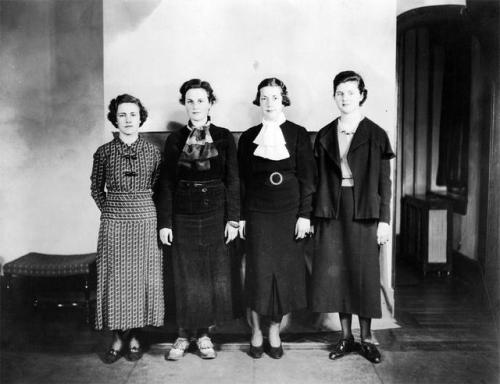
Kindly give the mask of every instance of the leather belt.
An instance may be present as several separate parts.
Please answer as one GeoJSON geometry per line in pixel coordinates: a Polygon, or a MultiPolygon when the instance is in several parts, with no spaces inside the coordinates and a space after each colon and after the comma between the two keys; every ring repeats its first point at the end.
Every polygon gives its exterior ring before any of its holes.
{"type": "Polygon", "coordinates": [[[272,171],[274,172],[266,173],[259,174],[252,180],[258,184],[263,184],[273,186],[278,186],[296,176],[293,172],[286,172],[272,171]]]}

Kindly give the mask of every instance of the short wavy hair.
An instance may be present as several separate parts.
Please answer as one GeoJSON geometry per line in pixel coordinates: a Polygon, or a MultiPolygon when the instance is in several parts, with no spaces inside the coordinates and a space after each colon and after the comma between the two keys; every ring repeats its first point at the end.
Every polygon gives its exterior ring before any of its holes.
{"type": "Polygon", "coordinates": [[[136,104],[139,108],[140,114],[140,127],[147,120],[148,114],[147,110],[139,99],[131,95],[127,94],[121,94],[115,98],[110,101],[108,108],[108,112],[107,117],[110,122],[117,128],[118,127],[117,120],[117,112],[119,104],[128,103],[132,103],[136,104]]]}
{"type": "Polygon", "coordinates": [[[289,99],[287,88],[283,81],[277,78],[267,78],[260,82],[257,88],[258,88],[256,96],[253,101],[253,105],[260,106],[260,93],[261,89],[267,86],[277,86],[281,88],[282,102],[283,106],[290,106],[291,104],[290,97],[289,99]]]}
{"type": "Polygon", "coordinates": [[[359,104],[362,105],[366,101],[367,97],[368,90],[366,89],[364,81],[362,77],[357,73],[353,71],[344,71],[339,73],[335,77],[333,81],[333,89],[334,97],[337,88],[340,84],[346,82],[353,81],[357,82],[359,91],[362,95],[362,99],[359,104]]]}
{"type": "Polygon", "coordinates": [[[217,100],[212,87],[209,82],[198,79],[192,79],[183,83],[179,90],[181,97],[178,101],[183,105],[185,105],[185,97],[187,92],[191,89],[202,89],[206,91],[208,96],[208,100],[212,105],[217,100]]]}

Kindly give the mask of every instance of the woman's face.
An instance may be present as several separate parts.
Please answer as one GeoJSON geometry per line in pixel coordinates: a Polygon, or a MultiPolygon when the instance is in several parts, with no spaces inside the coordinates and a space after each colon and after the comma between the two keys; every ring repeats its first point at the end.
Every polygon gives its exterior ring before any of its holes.
{"type": "Polygon", "coordinates": [[[338,85],[334,95],[334,99],[339,110],[344,114],[348,114],[356,111],[360,109],[360,103],[364,97],[359,90],[357,81],[348,81],[338,85]]]}
{"type": "Polygon", "coordinates": [[[203,123],[207,120],[210,109],[212,105],[209,101],[207,92],[201,88],[195,88],[187,90],[185,97],[185,105],[188,116],[192,123],[203,123]]]}
{"type": "Polygon", "coordinates": [[[116,115],[118,128],[121,134],[126,135],[133,135],[137,134],[140,124],[140,110],[138,105],[134,103],[127,103],[129,102],[119,104],[116,115]]]}
{"type": "Polygon", "coordinates": [[[281,87],[277,86],[266,86],[260,89],[260,106],[264,119],[264,120],[273,121],[277,120],[279,116],[282,112],[284,108],[282,101],[282,91],[281,87]]]}

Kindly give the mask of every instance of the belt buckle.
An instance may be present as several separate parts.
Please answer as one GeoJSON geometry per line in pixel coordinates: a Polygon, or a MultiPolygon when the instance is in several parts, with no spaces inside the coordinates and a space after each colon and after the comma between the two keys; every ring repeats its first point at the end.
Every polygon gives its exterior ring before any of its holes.
{"type": "Polygon", "coordinates": [[[269,176],[269,180],[271,184],[276,186],[282,184],[283,180],[283,175],[279,172],[274,172],[269,176]],[[279,181],[275,181],[274,179],[277,175],[279,181]]]}

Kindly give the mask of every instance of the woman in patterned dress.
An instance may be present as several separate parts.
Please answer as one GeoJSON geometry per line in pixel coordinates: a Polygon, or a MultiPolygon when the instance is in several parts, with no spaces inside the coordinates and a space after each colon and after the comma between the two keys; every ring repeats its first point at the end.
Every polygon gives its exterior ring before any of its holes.
{"type": "Polygon", "coordinates": [[[262,318],[269,320],[269,356],[278,359],[284,355],[280,337],[280,326],[283,316],[291,311],[306,308],[306,295],[304,245],[303,239],[309,232],[316,172],[311,143],[306,129],[285,119],[284,107],[290,105],[286,87],[280,79],[268,78],[259,83],[254,104],[260,107],[262,114],[262,123],[249,129],[242,134],[239,143],[238,153],[243,202],[242,219],[240,226],[240,236],[246,239],[246,289],[252,321],[252,335],[250,343],[250,357],[259,358],[263,355],[263,337],[260,324],[262,318]]]}
{"type": "Polygon", "coordinates": [[[119,131],[118,137],[98,148],[95,154],[91,178],[91,194],[101,212],[101,220],[98,240],[97,259],[97,292],[96,329],[108,329],[113,331],[113,342],[104,357],[104,363],[113,363],[125,354],[126,358],[132,361],[140,359],[143,353],[138,336],[139,329],[149,325],[156,326],[163,326],[164,309],[161,247],[157,238],[157,224],[156,209],[151,195],[158,177],[161,160],[161,152],[155,146],[138,137],[138,129],[147,119],[147,112],[140,100],[127,94],[123,94],[110,101],[108,119],[119,131]]]}
{"type": "Polygon", "coordinates": [[[170,135],[165,144],[165,160],[160,179],[158,215],[161,242],[172,247],[173,271],[175,287],[177,324],[179,328],[179,336],[166,356],[167,360],[177,360],[181,358],[190,344],[190,337],[195,338],[200,356],[205,359],[214,359],[216,354],[208,332],[211,325],[234,318],[231,291],[231,266],[227,244],[237,236],[239,223],[239,183],[236,148],[233,136],[229,130],[217,126],[210,121],[209,112],[216,99],[212,88],[208,82],[193,78],[182,85],[180,103],[185,106],[189,120],[187,125],[170,135]]]}

